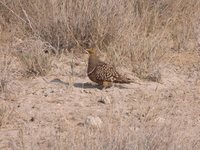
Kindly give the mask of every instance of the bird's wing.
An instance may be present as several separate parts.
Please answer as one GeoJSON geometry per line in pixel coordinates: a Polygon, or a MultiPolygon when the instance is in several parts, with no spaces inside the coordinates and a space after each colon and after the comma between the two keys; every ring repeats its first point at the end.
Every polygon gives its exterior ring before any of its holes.
{"type": "Polygon", "coordinates": [[[116,79],[120,77],[119,73],[117,72],[114,66],[107,64],[103,62],[99,63],[96,67],[95,72],[97,80],[104,81],[108,81],[112,82],[116,80],[116,79]]]}

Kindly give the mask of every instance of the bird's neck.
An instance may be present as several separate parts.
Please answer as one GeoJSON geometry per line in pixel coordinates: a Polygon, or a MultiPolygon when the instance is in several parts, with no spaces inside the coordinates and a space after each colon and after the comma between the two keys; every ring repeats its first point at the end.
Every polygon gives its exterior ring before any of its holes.
{"type": "Polygon", "coordinates": [[[89,65],[91,69],[92,68],[96,67],[96,63],[97,64],[99,59],[97,55],[96,54],[92,54],[89,56],[88,67],[89,65]]]}

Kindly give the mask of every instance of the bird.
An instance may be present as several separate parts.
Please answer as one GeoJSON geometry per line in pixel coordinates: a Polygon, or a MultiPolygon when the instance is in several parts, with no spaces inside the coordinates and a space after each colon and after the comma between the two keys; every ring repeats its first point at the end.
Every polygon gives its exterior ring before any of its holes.
{"type": "Polygon", "coordinates": [[[101,61],[98,56],[97,53],[96,49],[92,48],[86,50],[89,54],[88,65],[87,70],[87,74],[90,80],[98,84],[103,86],[103,88],[108,88],[112,86],[112,83],[131,84],[129,83],[135,82],[131,80],[131,79],[123,77],[123,76],[119,74],[114,66],[105,62],[101,61]]]}

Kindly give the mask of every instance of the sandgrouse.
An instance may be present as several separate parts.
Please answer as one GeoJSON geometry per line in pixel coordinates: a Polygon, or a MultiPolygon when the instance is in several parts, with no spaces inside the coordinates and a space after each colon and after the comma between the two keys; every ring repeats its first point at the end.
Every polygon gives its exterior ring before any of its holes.
{"type": "Polygon", "coordinates": [[[125,83],[127,84],[133,82],[130,79],[122,77],[118,72],[117,72],[115,67],[104,62],[100,60],[96,53],[96,50],[92,48],[90,49],[88,49],[87,52],[89,53],[89,57],[88,64],[87,74],[90,80],[99,84],[99,85],[103,85],[104,88],[111,87],[112,85],[112,83],[125,83]]]}

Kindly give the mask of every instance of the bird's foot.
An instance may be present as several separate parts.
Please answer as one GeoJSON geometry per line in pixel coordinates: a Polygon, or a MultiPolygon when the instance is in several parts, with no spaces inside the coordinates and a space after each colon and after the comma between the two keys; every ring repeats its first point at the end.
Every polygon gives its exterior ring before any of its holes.
{"type": "Polygon", "coordinates": [[[109,89],[114,85],[110,82],[106,81],[104,81],[102,85],[102,86],[101,90],[106,92],[111,91],[109,89]]]}
{"type": "Polygon", "coordinates": [[[103,88],[107,89],[108,88],[112,87],[112,83],[107,81],[104,81],[103,84],[103,88]]]}

